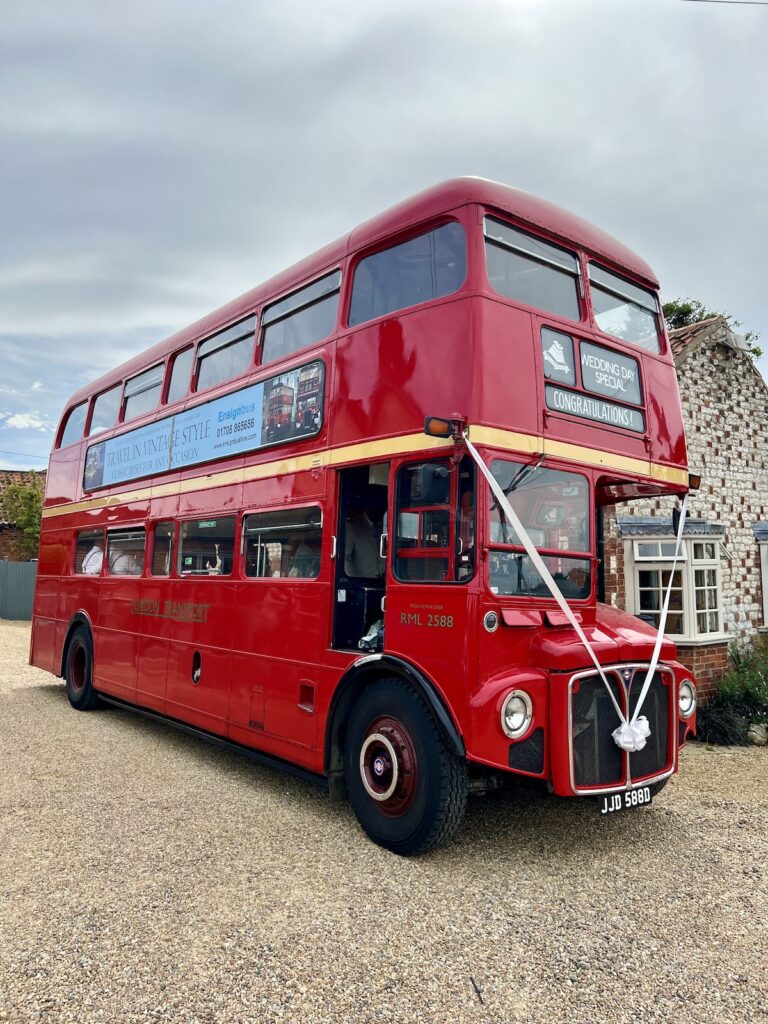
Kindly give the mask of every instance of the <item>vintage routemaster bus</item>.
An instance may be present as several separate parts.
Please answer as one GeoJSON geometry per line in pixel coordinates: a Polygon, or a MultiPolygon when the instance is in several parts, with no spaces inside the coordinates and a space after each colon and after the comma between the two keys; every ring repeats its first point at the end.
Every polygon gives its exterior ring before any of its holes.
{"type": "Polygon", "coordinates": [[[402,855],[426,851],[451,836],[461,820],[468,792],[511,774],[542,780],[559,796],[597,797],[602,813],[646,803],[677,768],[679,750],[695,727],[695,682],[653,626],[601,602],[601,509],[642,495],[686,495],[690,485],[676,376],[651,268],[624,245],[577,217],[526,192],[469,177],[446,182],[409,199],[74,394],[65,407],[50,458],[33,620],[31,663],[64,678],[69,701],[81,711],[104,701],[138,708],[252,756],[324,782],[334,796],[346,794],[370,838],[402,855]],[[634,726],[641,703],[646,727],[638,744],[620,745],[617,728],[634,726]]]}

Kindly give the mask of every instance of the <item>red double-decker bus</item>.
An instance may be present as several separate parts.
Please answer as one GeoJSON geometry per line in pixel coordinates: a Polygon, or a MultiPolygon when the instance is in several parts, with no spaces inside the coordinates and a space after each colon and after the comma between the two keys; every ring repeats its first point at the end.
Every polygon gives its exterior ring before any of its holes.
{"type": "Polygon", "coordinates": [[[677,767],[679,750],[695,726],[694,680],[652,626],[600,602],[600,510],[641,495],[686,495],[690,484],[675,373],[651,268],[620,243],[579,218],[526,193],[481,179],[457,179],[419,194],[77,392],[66,405],[50,459],[34,610],[31,663],[64,678],[71,705],[85,711],[101,700],[137,708],[247,754],[324,782],[335,796],[347,793],[363,829],[378,843],[404,855],[430,849],[455,832],[469,792],[512,773],[543,781],[559,795],[597,797],[603,813],[647,803],[677,767]]]}

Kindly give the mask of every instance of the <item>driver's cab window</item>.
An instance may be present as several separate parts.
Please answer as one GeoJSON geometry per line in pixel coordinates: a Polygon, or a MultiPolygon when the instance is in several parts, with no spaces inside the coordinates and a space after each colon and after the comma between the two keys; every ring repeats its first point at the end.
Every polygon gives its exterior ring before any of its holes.
{"type": "MultiPolygon", "coordinates": [[[[591,590],[590,492],[588,479],[580,474],[547,468],[539,463],[520,463],[506,459],[494,459],[490,466],[491,472],[510,503],[563,595],[572,599],[587,599],[591,590]]],[[[550,598],[549,590],[494,496],[489,496],[489,588],[495,594],[500,595],[550,598]]]]}
{"type": "Polygon", "coordinates": [[[408,464],[399,470],[397,484],[395,538],[393,566],[395,576],[403,582],[463,582],[471,578],[474,572],[475,552],[475,506],[474,469],[467,456],[459,461],[447,459],[408,464]]]}

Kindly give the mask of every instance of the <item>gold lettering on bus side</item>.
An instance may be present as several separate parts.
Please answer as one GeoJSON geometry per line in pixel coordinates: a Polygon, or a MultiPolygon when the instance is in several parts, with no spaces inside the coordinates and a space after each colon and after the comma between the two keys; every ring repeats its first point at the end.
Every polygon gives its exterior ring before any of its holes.
{"type": "Polygon", "coordinates": [[[139,599],[132,603],[132,610],[134,614],[159,618],[173,621],[206,623],[211,605],[207,603],[186,602],[174,601],[168,599],[163,602],[161,611],[161,604],[159,600],[139,599]]]}
{"type": "MultiPolygon", "coordinates": [[[[455,623],[454,616],[430,611],[416,611],[412,612],[400,612],[400,625],[405,626],[412,626],[432,628],[453,628],[455,623]]],[[[416,605],[411,607],[426,608],[433,608],[442,609],[443,605],[416,605]]]]}

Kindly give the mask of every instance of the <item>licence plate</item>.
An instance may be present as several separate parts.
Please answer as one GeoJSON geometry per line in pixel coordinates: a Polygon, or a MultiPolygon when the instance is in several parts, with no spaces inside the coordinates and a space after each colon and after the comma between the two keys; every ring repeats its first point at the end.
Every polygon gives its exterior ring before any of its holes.
{"type": "Polygon", "coordinates": [[[603,816],[627,810],[631,810],[650,804],[652,799],[650,786],[642,786],[629,791],[608,794],[598,797],[598,813],[603,816]]]}

